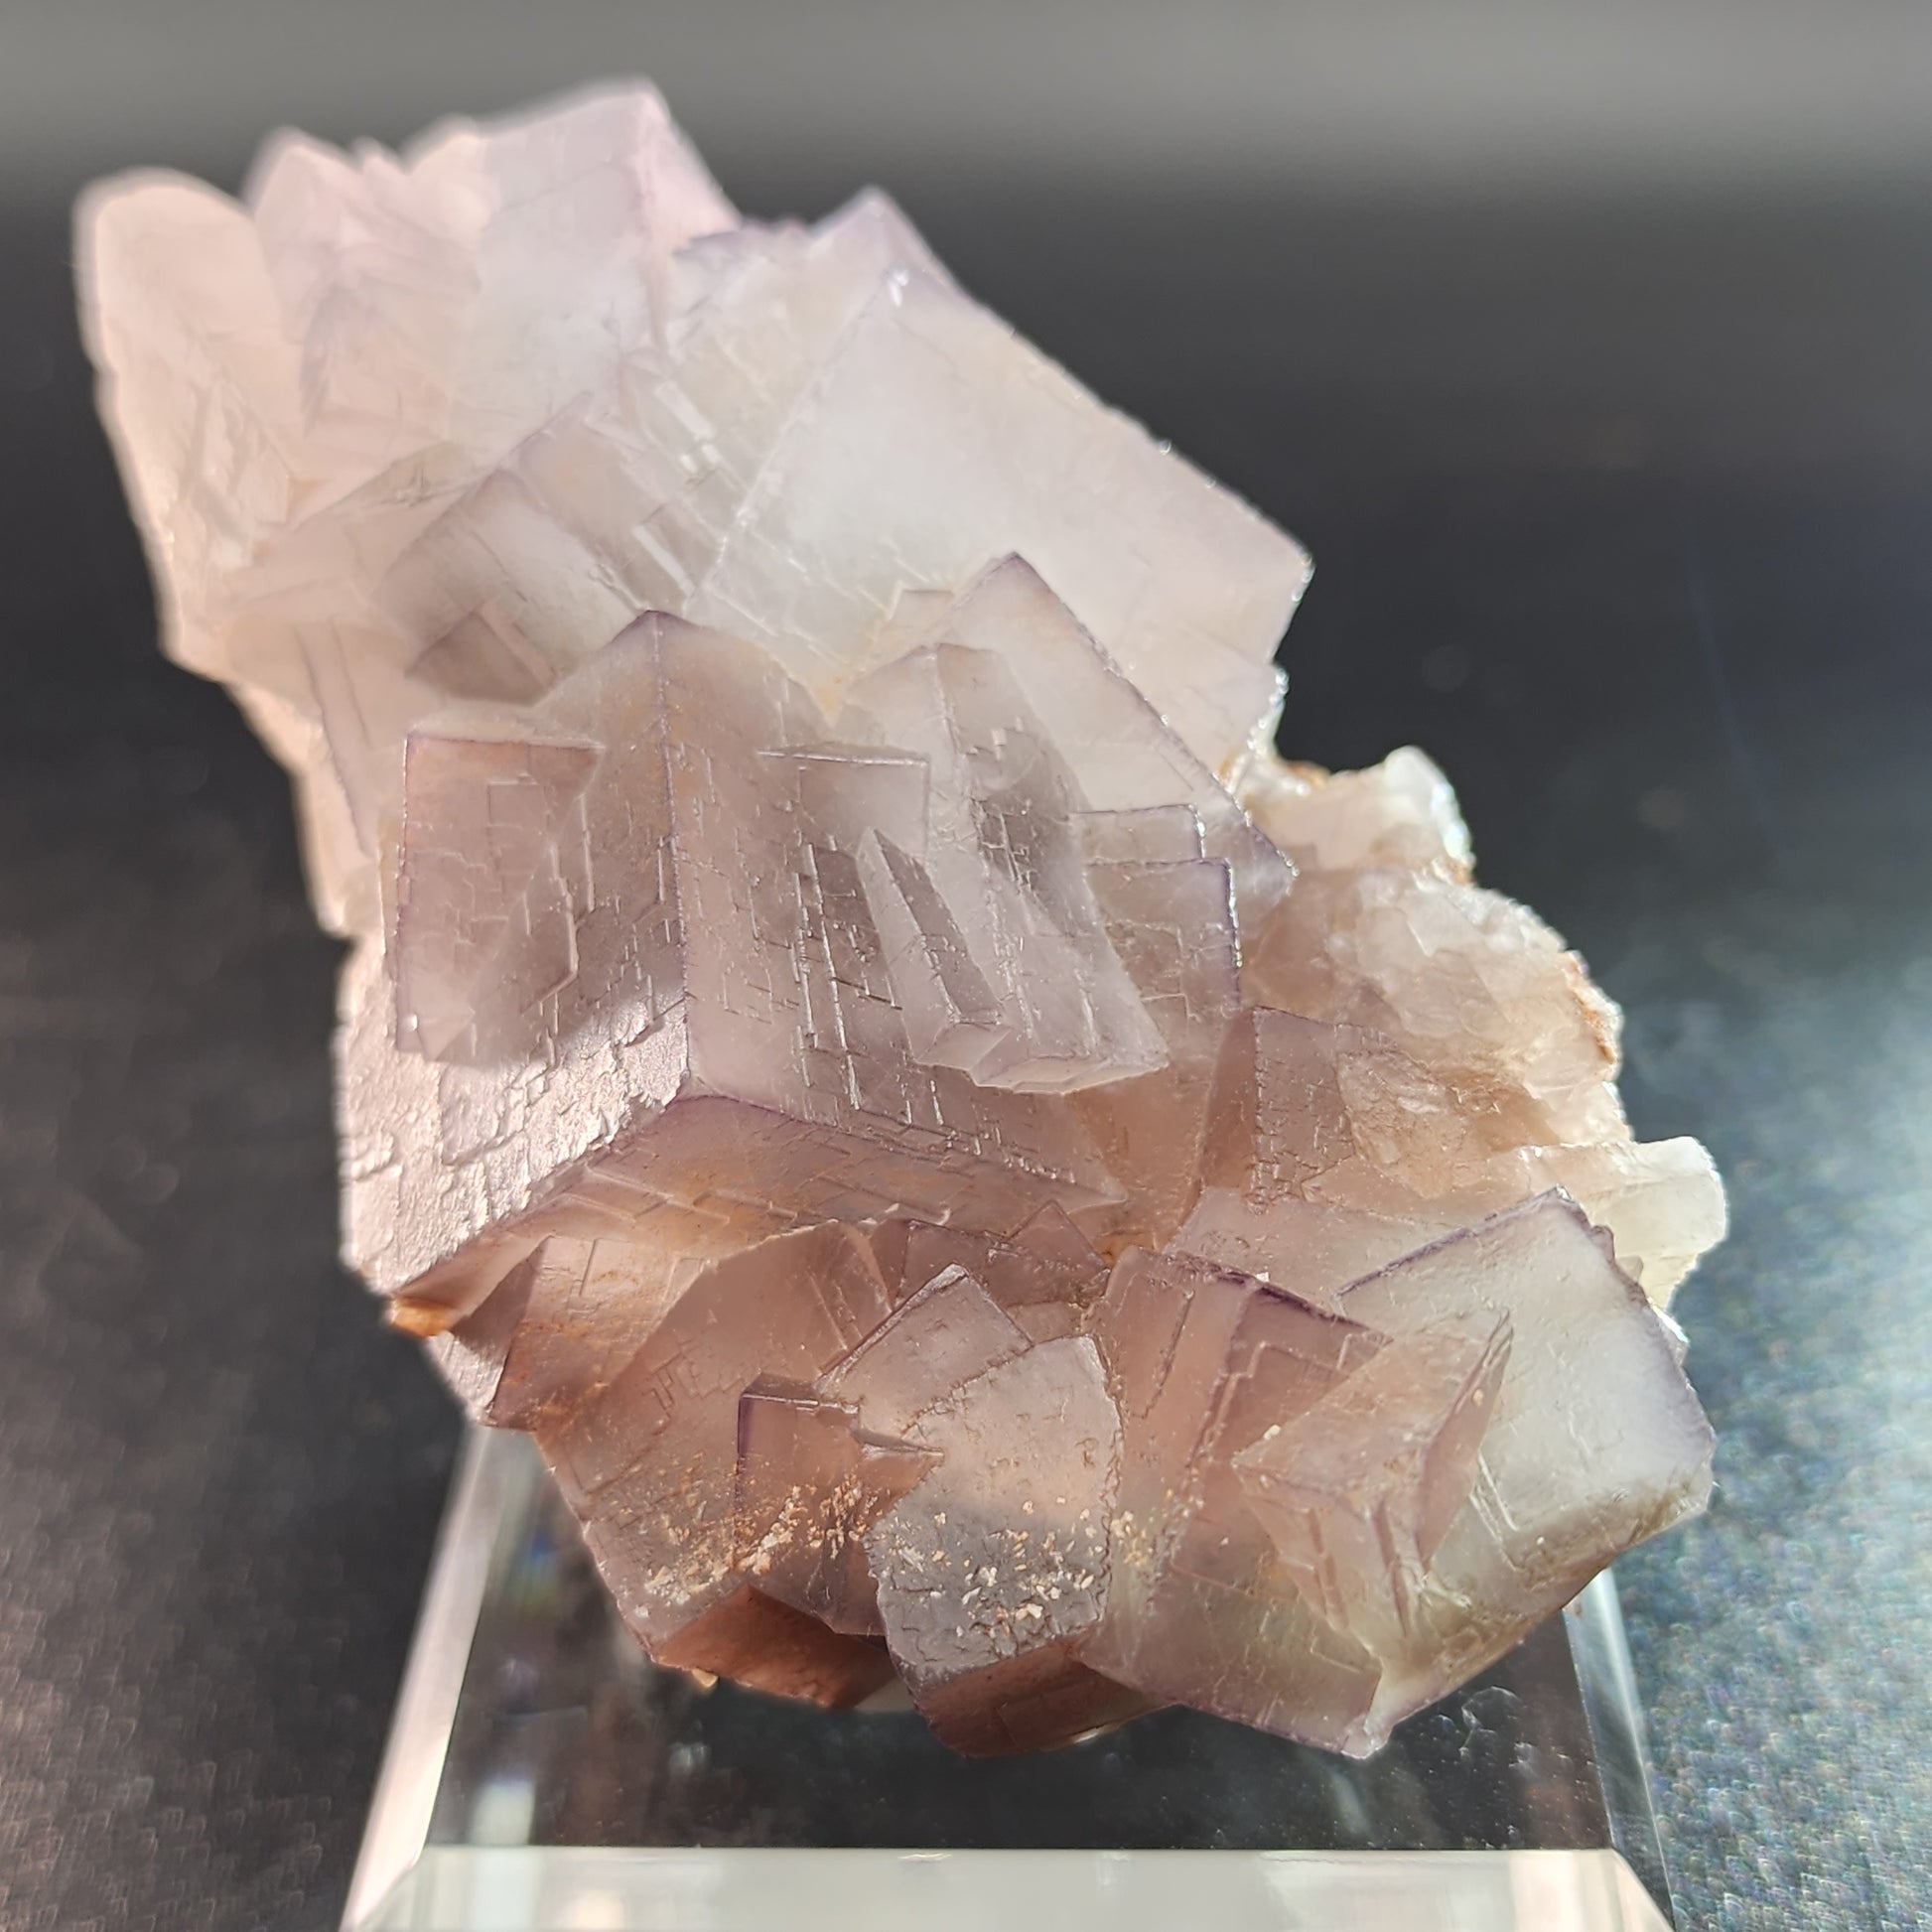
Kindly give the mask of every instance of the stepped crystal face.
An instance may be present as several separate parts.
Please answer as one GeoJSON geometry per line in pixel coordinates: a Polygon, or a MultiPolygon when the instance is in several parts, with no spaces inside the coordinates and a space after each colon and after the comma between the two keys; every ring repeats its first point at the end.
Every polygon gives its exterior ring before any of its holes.
{"type": "Polygon", "coordinates": [[[495,127],[441,126],[401,156],[279,139],[240,204],[179,177],[128,177],[93,190],[79,220],[85,330],[177,660],[226,683],[293,777],[318,912],[347,942],[339,1054],[346,1254],[482,1421],[534,1433],[629,1624],[659,1662],[842,1706],[899,1679],[942,1737],[972,1753],[1051,1745],[1173,1700],[1352,1753],[1495,1658],[1620,1551],[1702,1507],[1712,1446],[1663,1304],[1725,1222],[1719,1179],[1695,1143],[1634,1144],[1616,1099],[1617,1014],[1547,925],[1475,884],[1449,785],[1419,752],[1335,776],[1277,759],[1275,647],[1308,575],[1297,544],[1076,384],[958,289],[888,201],[870,194],[814,226],[741,221],[647,88],[597,92],[495,127]]]}

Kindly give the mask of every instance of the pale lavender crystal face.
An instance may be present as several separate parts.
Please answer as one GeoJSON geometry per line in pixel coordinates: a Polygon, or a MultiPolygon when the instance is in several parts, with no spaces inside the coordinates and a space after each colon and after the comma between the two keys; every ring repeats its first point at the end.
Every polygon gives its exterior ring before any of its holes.
{"type": "Polygon", "coordinates": [[[534,1434],[629,1625],[660,1663],[838,1706],[899,1681],[944,1739],[972,1753],[1050,1746],[1173,1700],[1352,1753],[1483,1666],[1622,1550],[1703,1506],[1712,1447],[1663,1305],[1725,1224],[1722,1186],[1695,1142],[1634,1143],[1616,1101],[1617,1012],[1534,914],[1472,884],[1469,842],[1446,780],[1419,752],[1335,776],[1274,756],[1275,647],[1308,574],[1296,544],[1085,391],[959,291],[891,204],[871,193],[814,226],[742,222],[647,88],[627,86],[485,128],[450,123],[399,156],[278,139],[241,204],[174,176],[103,183],[79,212],[83,319],[106,417],[152,556],[170,652],[230,688],[294,777],[318,912],[349,941],[339,1047],[346,1254],[482,1422],[534,1434]]]}

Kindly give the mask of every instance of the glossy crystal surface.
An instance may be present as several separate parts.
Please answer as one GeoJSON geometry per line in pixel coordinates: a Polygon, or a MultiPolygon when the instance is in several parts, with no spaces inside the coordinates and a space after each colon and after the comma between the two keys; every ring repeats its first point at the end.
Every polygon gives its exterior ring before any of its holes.
{"type": "Polygon", "coordinates": [[[1695,1143],[1634,1144],[1616,1098],[1617,1012],[1536,915],[1479,886],[1449,784],[1418,751],[1335,776],[1276,757],[1274,648],[1308,571],[1297,544],[1069,379],[958,289],[888,201],[869,194],[813,227],[741,221],[648,88],[609,88],[491,127],[442,126],[399,156],[279,139],[240,204],[173,177],[103,184],[81,210],[83,306],[106,413],[151,546],[172,653],[228,684],[296,778],[319,911],[349,942],[339,1048],[346,1254],[481,1420],[532,1434],[626,1624],[658,1664],[843,1710],[897,1682],[941,1739],[975,1756],[1054,1746],[1171,1703],[1354,1756],[1512,1648],[1622,1550],[1703,1506],[1712,1447],[1662,1305],[1723,1224],[1722,1187],[1695,1143]]]}

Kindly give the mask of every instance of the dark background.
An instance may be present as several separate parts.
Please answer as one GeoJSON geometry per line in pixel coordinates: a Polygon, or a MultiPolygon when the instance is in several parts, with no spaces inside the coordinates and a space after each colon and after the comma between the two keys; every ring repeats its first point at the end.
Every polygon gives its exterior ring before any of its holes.
{"type": "Polygon", "coordinates": [[[1932,18],[1913,8],[1116,5],[581,5],[18,1],[0,8],[0,1927],[328,1927],[341,1908],[457,1433],[450,1404],[337,1267],[327,1045],[336,955],[306,911],[283,781],[221,695],[157,658],[145,572],[91,409],[71,319],[66,205],[93,172],[163,161],[232,184],[268,125],[394,139],[447,109],[488,110],[603,71],[652,70],[747,208],[820,210],[869,178],[892,187],[968,287],[1309,542],[1320,568],[1289,642],[1291,752],[1343,764],[1422,741],[1459,782],[1488,883],[1532,900],[1579,944],[1629,1015],[1627,1101],[1643,1135],[1700,1134],[1731,1181],[1736,1231],[1678,1304],[1723,1449],[1711,1516],[1619,1566],[1683,1919],[1692,1928],[1909,1927],[1932,1915],[1932,18]]]}

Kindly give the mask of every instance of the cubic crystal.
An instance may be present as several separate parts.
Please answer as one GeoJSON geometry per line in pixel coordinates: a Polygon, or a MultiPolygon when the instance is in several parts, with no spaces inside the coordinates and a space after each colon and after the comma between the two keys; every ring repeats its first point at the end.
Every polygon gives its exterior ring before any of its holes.
{"type": "Polygon", "coordinates": [[[892,204],[870,192],[816,226],[741,221],[647,87],[603,89],[487,128],[449,123],[398,156],[281,137],[240,204],[179,177],[133,176],[92,190],[78,222],[85,333],[177,659],[227,684],[294,778],[317,910],[349,943],[338,1036],[346,1253],[481,1422],[533,1433],[630,1628],[660,1663],[833,1706],[863,1702],[897,1676],[941,1737],[970,1753],[1053,1746],[1173,1700],[1352,1753],[1497,1656],[1619,1552],[1703,1505],[1712,1447],[1663,1305],[1725,1224],[1722,1186],[1695,1142],[1634,1143],[1616,1097],[1617,1014],[1547,925],[1472,881],[1469,841],[1446,779],[1418,751],[1335,776],[1274,756],[1275,646],[1308,575],[1300,547],[1059,371],[956,287],[892,204]]]}

